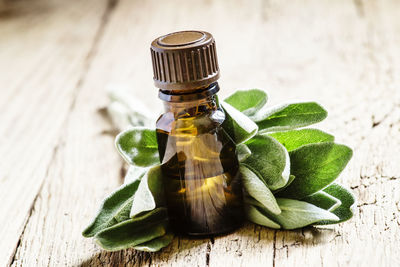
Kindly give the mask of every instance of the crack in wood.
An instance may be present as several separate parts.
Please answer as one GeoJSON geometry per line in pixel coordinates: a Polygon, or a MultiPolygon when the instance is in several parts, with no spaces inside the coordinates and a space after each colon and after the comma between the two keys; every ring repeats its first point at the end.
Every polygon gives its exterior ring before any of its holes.
{"type": "Polygon", "coordinates": [[[377,204],[377,200],[376,199],[372,202],[371,202],[367,203],[369,202],[359,204],[359,205],[356,206],[359,207],[360,207],[372,205],[376,205],[377,204]]]}
{"type": "Polygon", "coordinates": [[[207,244],[206,259],[206,266],[209,266],[210,262],[210,258],[211,246],[209,242],[207,244]]]}
{"type": "Polygon", "coordinates": [[[290,247],[297,247],[303,244],[302,243],[301,241],[294,241],[294,242],[290,244],[286,244],[279,248],[276,248],[276,250],[288,249],[290,247]]]}
{"type": "Polygon", "coordinates": [[[119,0],[108,0],[107,5],[103,14],[101,18],[100,23],[98,29],[95,34],[92,44],[88,52],[84,61],[84,67],[81,75],[76,84],[73,99],[69,109],[71,112],[74,108],[81,88],[85,82],[87,74],[88,74],[92,64],[93,60],[97,53],[98,46],[103,36],[111,15],[117,5],[119,0]]]}
{"type": "MultiPolygon", "coordinates": [[[[39,197],[43,187],[46,179],[43,179],[38,191],[37,192],[30,208],[25,222],[23,226],[23,229],[20,235],[17,243],[11,256],[10,255],[10,260],[8,266],[12,266],[16,260],[17,251],[21,244],[22,239],[25,233],[26,228],[30,220],[34,210],[34,207],[39,197]]],[[[59,145],[56,145],[53,150],[51,160],[46,170],[45,178],[46,177],[48,177],[50,170],[50,168],[55,160],[59,149],[59,145]]]]}
{"type": "MultiPolygon", "coordinates": [[[[84,61],[84,67],[82,73],[75,86],[75,90],[73,92],[72,100],[69,109],[68,108],[70,114],[72,110],[74,110],[77,99],[81,88],[90,69],[92,62],[97,51],[98,44],[104,34],[105,29],[108,22],[111,14],[117,5],[119,0],[108,0],[107,5],[103,14],[101,18],[98,30],[96,32],[91,46],[84,61]]],[[[27,226],[33,213],[35,205],[42,191],[44,185],[48,178],[50,169],[53,164],[52,164],[56,158],[59,148],[65,144],[64,137],[62,134],[53,150],[52,156],[46,171],[45,176],[33,201],[24,224],[23,225],[23,229],[20,235],[17,243],[13,252],[10,256],[10,259],[8,265],[9,266],[13,265],[16,259],[17,252],[19,248],[27,226]]],[[[63,122],[62,125],[67,125],[70,118],[68,115],[63,122]]]]}
{"type": "Polygon", "coordinates": [[[361,18],[365,16],[364,8],[364,4],[363,4],[362,0],[353,0],[353,3],[356,9],[358,16],[361,18]]]}
{"type": "Polygon", "coordinates": [[[273,245],[273,264],[272,262],[273,267],[277,266],[276,265],[276,245],[277,231],[275,230],[274,229],[273,245]]]}
{"type": "Polygon", "coordinates": [[[375,122],[375,117],[373,114],[371,119],[372,121],[372,128],[374,128],[378,126],[383,122],[389,118],[392,113],[393,115],[393,113],[398,105],[393,105],[388,113],[384,114],[384,115],[380,120],[376,121],[375,122]]]}

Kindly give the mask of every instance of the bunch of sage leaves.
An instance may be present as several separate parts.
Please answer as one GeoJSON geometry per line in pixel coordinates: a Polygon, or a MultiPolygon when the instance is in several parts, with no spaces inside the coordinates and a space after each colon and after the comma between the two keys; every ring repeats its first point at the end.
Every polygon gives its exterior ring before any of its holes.
{"type": "MultiPolygon", "coordinates": [[[[264,91],[256,89],[237,91],[220,103],[227,116],[222,126],[236,144],[237,154],[240,164],[239,170],[242,178],[247,219],[254,223],[274,229],[294,229],[312,225],[322,225],[333,224],[345,221],[352,217],[356,199],[349,190],[334,182],[345,167],[352,156],[352,150],[344,145],[335,143],[332,135],[317,129],[309,128],[298,129],[321,121],[327,117],[326,109],[314,102],[289,103],[270,107],[266,105],[267,95],[264,91]]],[[[174,236],[168,226],[168,217],[164,202],[162,180],[155,129],[148,126],[153,120],[147,117],[143,107],[136,106],[135,101],[121,91],[111,91],[111,105],[107,108],[110,116],[117,127],[122,128],[130,125],[129,129],[123,131],[116,138],[116,147],[122,156],[130,166],[123,184],[104,200],[97,215],[93,221],[83,232],[84,237],[93,237],[102,248],[113,251],[131,247],[138,250],[154,252],[168,245],[174,236]]]]}

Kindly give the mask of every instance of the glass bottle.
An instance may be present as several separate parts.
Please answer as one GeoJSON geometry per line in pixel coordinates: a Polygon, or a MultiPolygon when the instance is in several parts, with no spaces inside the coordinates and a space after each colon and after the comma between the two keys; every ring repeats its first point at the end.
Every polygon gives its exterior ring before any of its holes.
{"type": "Polygon", "coordinates": [[[217,94],[219,87],[217,81],[219,77],[219,71],[215,47],[215,41],[210,33],[198,31],[184,31],[170,34],[160,37],[152,42],[151,50],[153,65],[155,86],[159,88],[159,98],[164,101],[165,113],[160,116],[156,123],[158,145],[164,182],[165,194],[171,226],[178,232],[190,235],[215,235],[225,233],[233,230],[242,224],[244,217],[241,180],[238,171],[238,162],[235,152],[235,144],[221,126],[225,119],[225,114],[219,104],[217,94]]]}

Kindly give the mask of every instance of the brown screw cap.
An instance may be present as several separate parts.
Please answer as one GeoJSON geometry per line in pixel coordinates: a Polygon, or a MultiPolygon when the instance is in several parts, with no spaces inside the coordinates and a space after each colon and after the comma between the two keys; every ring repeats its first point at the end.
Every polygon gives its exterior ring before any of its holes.
{"type": "Polygon", "coordinates": [[[210,33],[202,31],[181,31],[162,36],[154,40],[151,45],[151,54],[153,66],[154,78],[155,87],[165,90],[183,90],[194,89],[206,86],[218,80],[219,76],[219,70],[216,52],[215,40],[210,33]]]}

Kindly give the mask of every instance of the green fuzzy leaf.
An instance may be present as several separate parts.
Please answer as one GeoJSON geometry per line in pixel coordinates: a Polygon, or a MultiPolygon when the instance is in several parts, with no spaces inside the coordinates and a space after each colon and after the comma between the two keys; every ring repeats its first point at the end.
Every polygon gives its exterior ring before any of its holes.
{"type": "Polygon", "coordinates": [[[292,130],[288,131],[280,132],[269,133],[268,135],[278,140],[281,144],[285,146],[288,151],[291,151],[300,147],[307,144],[313,143],[330,142],[334,142],[334,136],[317,129],[303,129],[299,130],[292,130]]]}
{"type": "MultiPolygon", "coordinates": [[[[239,169],[243,182],[246,217],[252,222],[272,228],[294,229],[315,224],[319,225],[336,223],[352,218],[355,200],[351,192],[336,184],[332,184],[351,158],[353,152],[348,147],[333,143],[334,136],[316,129],[291,130],[322,121],[328,114],[318,103],[312,102],[286,104],[272,107],[266,107],[267,93],[257,89],[237,91],[220,103],[225,113],[223,128],[236,144],[236,155],[241,163],[239,169]],[[283,197],[276,200],[275,196],[283,197]]],[[[171,243],[174,235],[169,231],[167,212],[163,205],[163,189],[160,165],[150,168],[159,163],[158,147],[155,129],[141,127],[136,127],[123,132],[117,136],[116,145],[120,153],[131,166],[125,178],[125,184],[104,201],[102,208],[93,223],[82,234],[86,236],[95,236],[99,245],[108,250],[116,250],[132,247],[139,250],[152,252],[157,251],[171,243]]],[[[136,116],[130,116],[131,111],[125,97],[115,98],[108,111],[114,121],[124,127],[127,123],[148,125],[148,118],[140,116],[140,107],[136,116]]]]}
{"type": "Polygon", "coordinates": [[[130,119],[130,110],[119,102],[113,102],[108,105],[106,110],[109,118],[116,129],[121,130],[125,129],[132,126],[130,119]]]}
{"type": "Polygon", "coordinates": [[[147,213],[142,216],[127,220],[105,229],[96,234],[95,238],[99,245],[103,248],[110,251],[114,251],[136,246],[162,236],[166,234],[167,222],[168,224],[167,212],[165,208],[159,208],[147,213]]]}
{"type": "Polygon", "coordinates": [[[326,210],[332,212],[341,205],[341,201],[338,199],[334,197],[323,191],[320,191],[313,194],[302,199],[302,201],[309,203],[326,210]]]}
{"type": "Polygon", "coordinates": [[[165,247],[169,245],[172,241],[174,237],[173,233],[169,232],[166,233],[166,234],[160,237],[156,238],[152,240],[133,247],[134,249],[147,252],[156,252],[165,247]]]}
{"type": "Polygon", "coordinates": [[[273,193],[274,195],[281,191],[282,191],[286,188],[294,181],[295,177],[294,175],[290,175],[288,181],[285,186],[282,187],[276,190],[273,190],[273,193]]]}
{"type": "Polygon", "coordinates": [[[303,103],[299,103],[285,104],[262,109],[260,110],[250,117],[259,127],[259,131],[263,132],[282,131],[307,126],[321,121],[327,117],[327,111],[323,107],[318,104],[314,102],[305,102],[303,103]]]}
{"type": "Polygon", "coordinates": [[[335,215],[339,217],[339,221],[322,221],[317,224],[321,225],[332,224],[342,222],[348,220],[353,217],[355,207],[355,203],[356,201],[354,196],[349,190],[338,184],[335,183],[322,190],[333,197],[337,198],[341,201],[341,205],[332,211],[335,215]]]}
{"type": "Polygon", "coordinates": [[[107,112],[114,126],[120,130],[123,130],[129,127],[134,126],[149,126],[153,125],[154,118],[147,116],[150,114],[154,114],[154,112],[150,112],[140,99],[131,94],[132,89],[128,86],[114,84],[107,87],[107,92],[111,102],[107,107],[107,112]]]}
{"type": "Polygon", "coordinates": [[[251,154],[251,152],[249,148],[244,144],[240,144],[236,146],[236,154],[239,162],[241,162],[248,158],[251,154]]]}
{"type": "Polygon", "coordinates": [[[124,178],[124,184],[126,184],[134,182],[136,180],[140,180],[149,169],[148,167],[137,167],[139,166],[130,165],[128,170],[124,178]]]}
{"type": "Polygon", "coordinates": [[[290,152],[291,172],[296,178],[286,189],[277,193],[281,197],[288,197],[296,199],[301,199],[318,191],[324,188],[334,181],[345,167],[352,156],[352,150],[346,146],[337,144],[330,142],[325,143],[321,143],[305,145],[297,149],[290,152]]]}
{"type": "Polygon", "coordinates": [[[281,225],[283,229],[292,229],[301,228],[315,223],[320,221],[327,220],[338,221],[339,219],[336,215],[309,203],[297,200],[281,198],[278,198],[277,201],[282,211],[279,215],[270,214],[271,218],[276,221],[281,225]]]}
{"type": "Polygon", "coordinates": [[[134,195],[139,185],[140,177],[132,182],[121,186],[108,196],[103,202],[97,215],[91,224],[83,231],[82,235],[86,237],[91,237],[101,231],[122,221],[127,220],[130,218],[129,216],[131,208],[134,195]]]}
{"type": "Polygon", "coordinates": [[[290,162],[288,153],[284,147],[276,140],[266,135],[257,135],[246,143],[251,152],[249,157],[242,161],[242,164],[249,168],[252,171],[272,190],[276,190],[285,186],[288,182],[290,170],[290,162]]]}
{"type": "Polygon", "coordinates": [[[274,196],[270,190],[260,178],[256,174],[246,167],[242,165],[239,169],[241,175],[243,186],[248,194],[255,199],[261,203],[267,209],[272,213],[280,215],[281,211],[278,205],[274,196]]]}
{"type": "Polygon", "coordinates": [[[142,178],[133,199],[132,207],[130,213],[130,217],[133,217],[143,212],[152,210],[159,206],[163,204],[163,192],[162,179],[161,168],[159,165],[149,169],[149,170],[142,178]]]}
{"type": "Polygon", "coordinates": [[[233,94],[224,100],[224,101],[243,113],[248,116],[252,115],[265,105],[268,99],[267,95],[264,91],[257,89],[251,89],[249,90],[238,90],[233,94]]]}
{"type": "Polygon", "coordinates": [[[229,135],[236,144],[240,144],[253,137],[258,131],[258,127],[255,123],[242,113],[231,106],[225,102],[221,102],[221,105],[225,112],[226,117],[222,125],[223,128],[229,135]]]}
{"type": "Polygon", "coordinates": [[[116,146],[118,150],[124,159],[130,164],[144,167],[149,166],[160,163],[159,158],[158,151],[158,147],[155,130],[153,129],[142,127],[134,127],[120,133],[116,138],[116,146]]]}
{"type": "Polygon", "coordinates": [[[245,208],[246,216],[248,220],[254,223],[264,226],[274,229],[281,229],[280,225],[275,222],[268,217],[265,212],[262,212],[262,208],[255,206],[247,204],[246,203],[245,208]]]}

